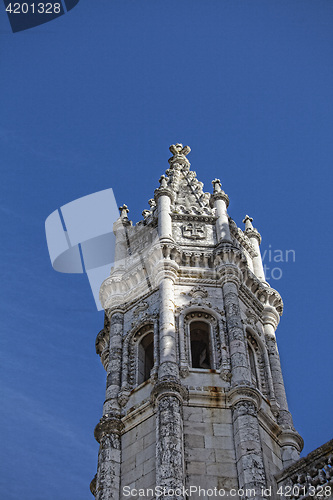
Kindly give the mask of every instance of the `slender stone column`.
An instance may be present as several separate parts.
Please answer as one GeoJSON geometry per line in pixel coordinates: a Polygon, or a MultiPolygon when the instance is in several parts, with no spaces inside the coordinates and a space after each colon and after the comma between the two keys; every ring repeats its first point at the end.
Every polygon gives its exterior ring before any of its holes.
{"type": "Polygon", "coordinates": [[[263,499],[262,488],[267,487],[259,427],[257,409],[260,402],[258,395],[255,390],[234,388],[229,397],[231,399],[234,437],[238,473],[239,487],[245,491],[245,498],[263,499]]]}
{"type": "Polygon", "coordinates": [[[120,477],[121,455],[121,447],[120,436],[123,425],[119,417],[112,417],[105,415],[95,429],[95,438],[100,444],[98,459],[98,467],[96,479],[96,489],[95,487],[96,500],[111,500],[109,499],[119,500],[120,496],[120,477]]]}
{"type": "Polygon", "coordinates": [[[170,376],[177,379],[179,378],[179,367],[177,361],[177,352],[175,326],[174,303],[174,273],[170,270],[164,272],[164,276],[160,283],[159,289],[160,295],[160,309],[159,340],[160,361],[159,372],[159,378],[170,377],[170,376]]]}
{"type": "Polygon", "coordinates": [[[110,333],[109,356],[109,362],[107,370],[106,400],[104,404],[103,415],[108,414],[111,410],[120,408],[117,400],[121,385],[122,359],[123,326],[124,320],[123,310],[119,309],[116,309],[112,311],[110,319],[110,333]]]}
{"type": "Polygon", "coordinates": [[[171,190],[167,186],[168,178],[162,175],[159,181],[161,187],[155,190],[155,200],[157,204],[158,208],[158,231],[160,239],[167,239],[172,240],[172,224],[170,212],[171,212],[171,202],[172,194],[171,190]]]}
{"type": "Polygon", "coordinates": [[[254,273],[258,279],[262,282],[266,282],[263,265],[261,255],[260,249],[261,237],[260,233],[254,228],[252,224],[253,219],[247,215],[243,221],[245,224],[245,229],[244,233],[248,236],[256,252],[256,256],[252,258],[253,264],[254,273]]]}
{"type": "Polygon", "coordinates": [[[157,408],[156,413],[156,486],[167,489],[178,490],[175,495],[163,495],[164,500],[185,500],[183,493],[185,485],[185,469],[184,452],[183,429],[183,400],[187,395],[185,390],[178,381],[163,381],[157,383],[154,389],[152,396],[156,401],[157,408]]]}
{"type": "Polygon", "coordinates": [[[231,242],[229,223],[228,219],[227,208],[229,204],[229,200],[228,196],[221,188],[221,183],[219,179],[214,179],[212,183],[214,187],[213,195],[211,197],[211,203],[216,209],[216,213],[217,217],[216,226],[217,241],[227,242],[231,242]]]}
{"type": "Polygon", "coordinates": [[[279,354],[275,335],[275,331],[279,322],[279,315],[273,306],[265,306],[262,318],[263,318],[264,329],[271,372],[273,383],[275,397],[279,407],[279,416],[278,421],[281,426],[289,428],[293,428],[293,424],[291,415],[289,411],[288,406],[285,389],[282,373],[279,354]]]}
{"type": "Polygon", "coordinates": [[[300,453],[303,447],[303,440],[299,434],[295,431],[293,424],[292,417],[289,411],[281,367],[279,354],[275,335],[275,331],[279,321],[279,315],[273,306],[265,306],[263,314],[263,318],[265,337],[273,382],[275,397],[279,406],[278,422],[282,429],[279,439],[281,446],[281,452],[284,467],[287,467],[299,459],[300,453]]]}
{"type": "Polygon", "coordinates": [[[107,375],[106,398],[103,408],[103,416],[95,429],[95,438],[100,444],[96,482],[96,500],[108,500],[112,499],[119,500],[121,452],[121,444],[120,437],[123,426],[121,419],[120,409],[118,398],[121,388],[123,327],[124,319],[123,310],[114,308],[110,314],[110,330],[109,353],[109,361],[107,369],[107,375]]]}
{"type": "Polygon", "coordinates": [[[252,379],[247,350],[247,342],[241,318],[239,305],[238,290],[240,283],[239,271],[235,267],[225,264],[221,270],[223,273],[221,279],[222,288],[224,300],[226,317],[226,321],[229,338],[231,366],[232,377],[231,382],[232,387],[239,385],[252,385],[252,379]]]}

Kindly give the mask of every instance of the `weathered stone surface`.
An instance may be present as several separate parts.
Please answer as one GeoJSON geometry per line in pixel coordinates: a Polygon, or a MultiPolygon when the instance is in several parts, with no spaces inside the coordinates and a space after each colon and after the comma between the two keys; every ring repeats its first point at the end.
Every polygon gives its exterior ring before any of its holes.
{"type": "MultiPolygon", "coordinates": [[[[95,435],[100,444],[97,476],[92,482],[91,490],[98,500],[125,499],[123,488],[190,487],[236,489],[256,488],[255,500],[262,498],[261,488],[275,485],[274,475],[297,459],[302,445],[301,439],[294,429],[288,407],[275,335],[275,331],[283,308],[281,297],[265,281],[259,247],[261,238],[250,217],[245,216],[245,231],[240,230],[227,214],[229,200],[218,179],[213,180],[213,194],[205,193],[188,160],[189,148],[177,143],[171,147],[170,165],[143,214],[143,220],[134,226],[129,220],[127,206],[121,206],[121,216],[115,224],[117,260],[109,278],[102,284],[100,296],[106,310],[105,323],[96,340],[96,349],[107,372],[106,395],[101,422],[96,426],[95,435]]],[[[164,495],[164,500],[186,500],[183,491],[164,495]]],[[[232,497],[236,499],[243,496],[237,492],[232,497]]],[[[156,499],[153,493],[144,498],[156,499]]]]}

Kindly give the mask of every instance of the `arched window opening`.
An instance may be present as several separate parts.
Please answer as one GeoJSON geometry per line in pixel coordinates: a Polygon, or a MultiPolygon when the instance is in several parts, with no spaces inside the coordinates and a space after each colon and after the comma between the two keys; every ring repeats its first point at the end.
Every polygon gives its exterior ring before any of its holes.
{"type": "Polygon", "coordinates": [[[190,334],[191,352],[192,368],[199,368],[208,369],[212,368],[211,356],[210,329],[209,325],[207,323],[199,321],[195,321],[190,323],[190,334]]]}
{"type": "Polygon", "coordinates": [[[248,343],[248,350],[250,365],[251,372],[252,378],[252,382],[257,388],[258,386],[258,380],[256,366],[255,359],[255,355],[253,350],[248,343]]]}
{"type": "Polygon", "coordinates": [[[150,374],[152,369],[154,365],[154,341],[153,332],[150,332],[142,338],[138,348],[138,385],[146,381],[150,378],[150,374]]]}

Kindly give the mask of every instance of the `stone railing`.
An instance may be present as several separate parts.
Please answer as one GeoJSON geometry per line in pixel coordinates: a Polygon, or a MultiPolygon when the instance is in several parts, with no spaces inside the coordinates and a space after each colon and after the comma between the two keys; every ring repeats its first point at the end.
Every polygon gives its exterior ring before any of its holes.
{"type": "Polygon", "coordinates": [[[292,500],[303,500],[307,499],[326,500],[333,498],[333,440],[331,440],[284,470],[276,476],[277,486],[277,491],[280,499],[284,498],[292,500]]]}

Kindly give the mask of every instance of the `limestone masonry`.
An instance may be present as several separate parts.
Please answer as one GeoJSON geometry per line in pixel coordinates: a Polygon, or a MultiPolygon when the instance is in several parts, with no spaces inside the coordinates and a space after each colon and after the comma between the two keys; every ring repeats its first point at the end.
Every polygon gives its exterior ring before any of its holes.
{"type": "Polygon", "coordinates": [[[227,214],[229,200],[218,179],[213,180],[213,194],[205,192],[187,158],[191,148],[177,144],[170,147],[169,167],[149,203],[150,208],[143,211],[143,220],[134,226],[129,222],[127,205],[120,207],[121,215],[114,225],[116,240],[116,260],[110,275],[101,286],[100,299],[105,311],[105,323],[96,340],[96,348],[107,374],[106,396],[102,417],[95,430],[95,436],[100,445],[97,474],[91,484],[91,491],[98,500],[134,498],[134,492],[149,492],[143,497],[152,499],[221,498],[221,492],[227,498],[329,498],[332,485],[332,440],[305,458],[298,459],[304,442],[295,429],[288,407],[275,334],[283,308],[282,298],[265,280],[260,250],[261,237],[248,215],[244,218],[245,227],[242,231],[227,214]],[[199,494],[199,487],[208,491],[207,495],[199,494]],[[164,490],[162,497],[156,487],[164,490]]]}

